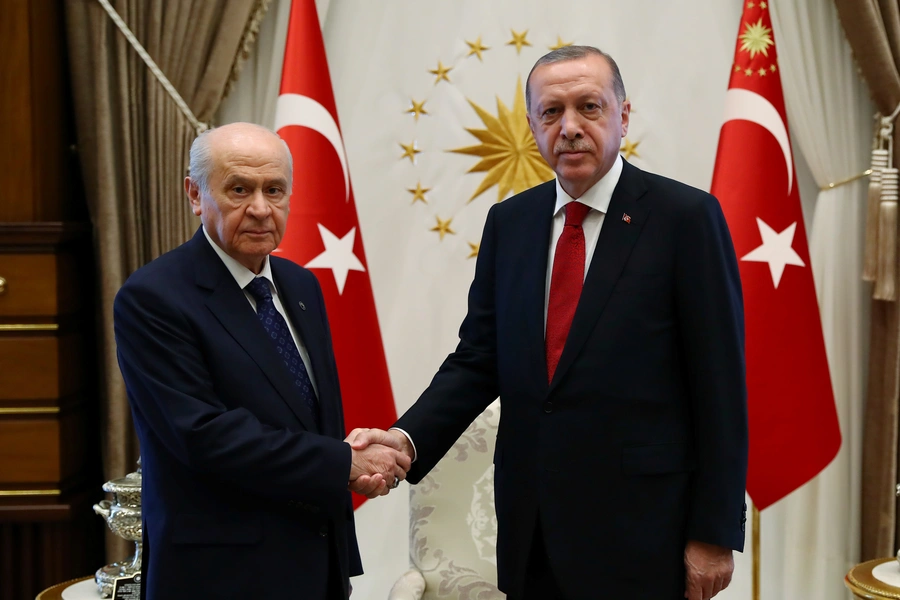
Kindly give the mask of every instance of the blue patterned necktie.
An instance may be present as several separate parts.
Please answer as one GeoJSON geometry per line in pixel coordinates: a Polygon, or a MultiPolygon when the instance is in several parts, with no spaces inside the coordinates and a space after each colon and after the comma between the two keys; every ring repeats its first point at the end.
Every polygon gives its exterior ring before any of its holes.
{"type": "Polygon", "coordinates": [[[291,334],[287,323],[283,316],[278,312],[274,304],[268,281],[263,277],[257,277],[246,286],[246,290],[253,296],[257,304],[257,315],[262,325],[268,334],[277,351],[282,358],[300,392],[302,398],[312,414],[317,424],[319,423],[319,409],[316,395],[306,368],[291,334]]]}

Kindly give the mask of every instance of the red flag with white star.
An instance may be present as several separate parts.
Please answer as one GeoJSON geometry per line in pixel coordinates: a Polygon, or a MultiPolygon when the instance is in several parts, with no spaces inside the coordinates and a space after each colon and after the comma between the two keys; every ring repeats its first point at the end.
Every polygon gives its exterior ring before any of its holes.
{"type": "MultiPolygon", "coordinates": [[[[290,148],[293,158],[293,189],[286,233],[279,247],[279,255],[310,269],[316,274],[322,288],[328,313],[335,355],[339,371],[347,432],[357,427],[390,427],[396,419],[396,412],[355,203],[353,196],[321,31],[314,0],[292,0],[275,128],[290,148]]],[[[355,507],[366,499],[354,494],[355,507]]]]}
{"type": "Polygon", "coordinates": [[[764,509],[810,480],[834,458],[840,448],[841,437],[831,383],[788,132],[787,121],[769,9],[766,2],[746,2],[744,7],[728,91],[711,192],[719,199],[728,222],[739,261],[745,304],[746,350],[750,446],[747,491],[757,508],[764,509]]]}

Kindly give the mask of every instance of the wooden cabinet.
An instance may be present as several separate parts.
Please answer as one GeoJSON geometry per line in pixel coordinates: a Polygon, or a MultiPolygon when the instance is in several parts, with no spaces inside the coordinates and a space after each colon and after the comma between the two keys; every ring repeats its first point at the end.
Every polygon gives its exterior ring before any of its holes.
{"type": "Polygon", "coordinates": [[[54,583],[91,573],[106,562],[103,553],[104,522],[90,508],[101,497],[100,420],[95,289],[92,237],[78,163],[66,46],[65,9],[63,0],[0,0],[0,198],[0,600],[27,600],[54,583]]]}
{"type": "Polygon", "coordinates": [[[74,257],[68,254],[40,253],[18,253],[12,254],[0,255],[0,272],[5,281],[4,285],[5,291],[0,296],[0,317],[11,317],[40,316],[77,313],[82,307],[81,302],[84,298],[81,281],[78,276],[78,266],[74,261],[74,257]]]}
{"type": "Polygon", "coordinates": [[[99,454],[100,414],[97,397],[97,351],[92,293],[94,288],[90,228],[86,223],[0,223],[0,276],[4,281],[0,298],[0,598],[27,598],[58,581],[89,573],[103,564],[102,547],[103,521],[92,513],[91,504],[102,497],[99,454]]]}

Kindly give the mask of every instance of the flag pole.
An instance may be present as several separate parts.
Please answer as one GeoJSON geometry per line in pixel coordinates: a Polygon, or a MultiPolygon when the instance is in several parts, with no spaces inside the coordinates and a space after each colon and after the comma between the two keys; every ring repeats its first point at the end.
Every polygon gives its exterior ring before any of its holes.
{"type": "Polygon", "coordinates": [[[760,600],[760,514],[756,506],[752,506],[752,511],[752,600],[760,600]]]}

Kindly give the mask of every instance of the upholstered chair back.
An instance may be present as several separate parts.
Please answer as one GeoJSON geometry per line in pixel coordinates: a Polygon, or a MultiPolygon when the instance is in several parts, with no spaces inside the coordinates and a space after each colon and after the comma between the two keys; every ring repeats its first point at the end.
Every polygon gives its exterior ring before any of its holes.
{"type": "Polygon", "coordinates": [[[497,528],[493,491],[493,457],[500,414],[499,400],[491,404],[470,426],[444,457],[422,482],[410,488],[410,557],[412,570],[399,580],[389,598],[397,600],[420,598],[424,600],[502,600],[506,596],[496,588],[496,544],[497,528]]]}

